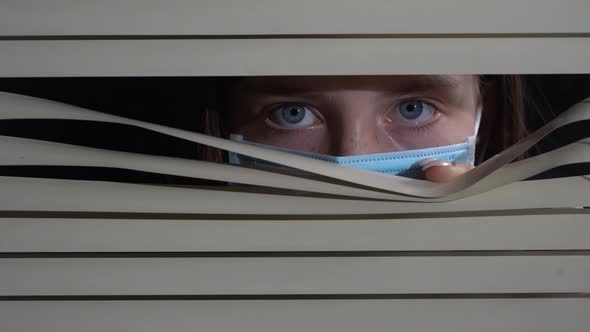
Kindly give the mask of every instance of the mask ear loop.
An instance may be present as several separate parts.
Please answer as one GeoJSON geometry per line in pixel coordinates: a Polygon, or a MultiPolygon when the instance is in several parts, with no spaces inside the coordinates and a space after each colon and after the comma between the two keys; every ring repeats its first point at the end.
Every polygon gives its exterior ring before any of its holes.
{"type": "Polygon", "coordinates": [[[474,133],[473,135],[477,141],[478,131],[479,133],[480,124],[482,116],[482,106],[483,105],[479,104],[476,110],[476,114],[474,126],[474,133]]]}
{"type": "Polygon", "coordinates": [[[478,140],[478,133],[479,131],[482,114],[482,106],[483,105],[479,104],[476,110],[474,129],[473,135],[468,137],[467,142],[469,146],[469,152],[468,152],[471,157],[473,161],[473,164],[475,164],[475,150],[476,144],[478,140]]]}

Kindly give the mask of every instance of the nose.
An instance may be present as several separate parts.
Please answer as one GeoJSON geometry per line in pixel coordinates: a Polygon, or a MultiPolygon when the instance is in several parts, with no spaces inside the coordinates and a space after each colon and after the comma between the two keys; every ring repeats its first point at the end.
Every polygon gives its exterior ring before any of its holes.
{"type": "Polygon", "coordinates": [[[378,123],[374,117],[367,114],[363,114],[362,110],[357,109],[353,112],[343,112],[345,115],[341,117],[339,123],[330,130],[331,140],[331,150],[330,154],[336,156],[346,156],[367,154],[385,152],[383,145],[378,123]]]}

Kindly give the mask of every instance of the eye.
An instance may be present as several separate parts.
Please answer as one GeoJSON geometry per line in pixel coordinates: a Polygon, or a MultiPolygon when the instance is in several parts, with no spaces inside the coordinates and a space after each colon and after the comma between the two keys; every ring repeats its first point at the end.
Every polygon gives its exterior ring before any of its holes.
{"type": "Polygon", "coordinates": [[[388,117],[385,121],[413,125],[420,125],[430,121],[436,114],[436,110],[431,104],[419,99],[410,100],[404,101],[398,104],[392,113],[388,117]]]}
{"type": "Polygon", "coordinates": [[[282,104],[272,110],[272,111],[268,118],[273,124],[283,127],[290,128],[301,128],[310,126],[319,122],[319,120],[310,109],[308,106],[301,104],[282,104]]]}

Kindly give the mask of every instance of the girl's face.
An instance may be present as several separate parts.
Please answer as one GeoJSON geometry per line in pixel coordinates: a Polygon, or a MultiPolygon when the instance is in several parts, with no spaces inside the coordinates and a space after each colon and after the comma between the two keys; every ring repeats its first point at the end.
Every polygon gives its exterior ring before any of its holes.
{"type": "Polygon", "coordinates": [[[471,75],[460,75],[454,76],[437,75],[433,76],[371,76],[255,77],[242,79],[230,90],[227,116],[229,133],[244,135],[243,140],[290,149],[336,156],[344,156],[399,151],[441,146],[464,142],[468,136],[473,135],[476,110],[479,98],[478,77],[471,75]]]}

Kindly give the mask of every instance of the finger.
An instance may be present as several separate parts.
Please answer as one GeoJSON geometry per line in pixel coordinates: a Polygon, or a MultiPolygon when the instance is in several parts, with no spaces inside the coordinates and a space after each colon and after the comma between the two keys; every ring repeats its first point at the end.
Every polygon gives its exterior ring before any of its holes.
{"type": "Polygon", "coordinates": [[[470,164],[466,163],[452,163],[444,161],[436,160],[423,164],[422,169],[423,173],[426,180],[437,182],[443,182],[450,181],[474,168],[474,166],[470,164]]]}

